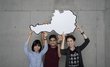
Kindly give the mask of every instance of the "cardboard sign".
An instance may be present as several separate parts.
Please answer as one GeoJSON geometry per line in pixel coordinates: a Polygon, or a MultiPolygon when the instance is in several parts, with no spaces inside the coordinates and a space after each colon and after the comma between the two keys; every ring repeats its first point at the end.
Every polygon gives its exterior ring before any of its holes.
{"type": "Polygon", "coordinates": [[[64,10],[61,14],[59,10],[55,10],[55,13],[54,11],[53,16],[50,24],[36,25],[35,26],[33,25],[30,26],[31,30],[35,32],[37,34],[38,34],[43,31],[51,32],[53,30],[57,32],[58,34],[62,34],[64,32],[66,34],[70,33],[74,31],[76,27],[75,25],[76,21],[76,16],[69,10],[64,10]]]}

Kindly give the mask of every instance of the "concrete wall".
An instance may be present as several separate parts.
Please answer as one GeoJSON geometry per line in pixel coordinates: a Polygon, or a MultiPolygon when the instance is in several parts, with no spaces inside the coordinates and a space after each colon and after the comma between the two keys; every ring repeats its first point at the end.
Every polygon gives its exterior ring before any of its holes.
{"type": "MultiPolygon", "coordinates": [[[[109,29],[110,26],[109,21],[109,12],[110,14],[109,5],[110,1],[108,0],[107,1],[101,0],[0,0],[0,67],[27,67],[28,65],[28,61],[25,55],[23,50],[24,42],[26,41],[27,35],[27,34],[29,30],[28,26],[31,24],[42,23],[48,20],[48,21],[50,20],[52,16],[52,12],[56,9],[62,10],[67,9],[72,10],[77,16],[77,21],[80,26],[81,24],[81,28],[85,31],[87,35],[90,39],[90,42],[86,49],[82,51],[83,57],[83,59],[85,67],[109,67],[110,56],[109,48],[110,40],[109,36],[108,36],[110,32],[109,29]],[[107,6],[107,10],[105,7],[105,3],[107,3],[106,8],[107,6]],[[107,53],[108,51],[109,53],[107,53]],[[106,60],[106,64],[105,62],[106,60]],[[108,49],[105,49],[106,48],[108,49]]],[[[80,44],[83,42],[83,38],[82,37],[77,30],[74,33],[75,37],[76,35],[77,43],[80,44]]],[[[60,61],[60,67],[64,67],[64,63],[65,57],[62,57],[60,61]]],[[[37,35],[36,37],[38,37],[37,35]]]]}
{"type": "Polygon", "coordinates": [[[106,8],[104,12],[104,16],[105,26],[106,31],[105,29],[105,49],[106,53],[105,51],[106,54],[105,59],[106,57],[106,61],[105,64],[106,62],[106,67],[110,67],[110,62],[109,64],[110,60],[110,35],[109,37],[110,33],[110,0],[107,0],[105,1],[106,5],[105,6],[106,8]]]}

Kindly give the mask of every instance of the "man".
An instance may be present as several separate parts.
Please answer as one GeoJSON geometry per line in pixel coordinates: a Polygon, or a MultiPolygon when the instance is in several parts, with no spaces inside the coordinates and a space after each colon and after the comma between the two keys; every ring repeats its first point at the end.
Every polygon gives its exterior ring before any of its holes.
{"type": "Polygon", "coordinates": [[[59,41],[61,40],[57,39],[57,36],[55,35],[50,35],[49,38],[48,50],[45,55],[44,63],[44,67],[59,67],[59,62],[60,56],[61,58],[59,43],[60,45],[59,41]]]}

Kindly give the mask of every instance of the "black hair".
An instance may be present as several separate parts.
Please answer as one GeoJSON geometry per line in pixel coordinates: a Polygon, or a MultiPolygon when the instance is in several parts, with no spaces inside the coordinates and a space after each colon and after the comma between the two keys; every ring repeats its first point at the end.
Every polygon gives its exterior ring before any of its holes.
{"type": "Polygon", "coordinates": [[[37,44],[40,48],[39,53],[42,49],[42,46],[40,40],[35,40],[34,42],[33,40],[32,49],[33,53],[35,50],[34,51],[34,46],[37,46],[37,44]]]}
{"type": "Polygon", "coordinates": [[[50,35],[49,37],[49,41],[51,38],[55,38],[55,40],[57,40],[57,36],[53,34],[54,35],[50,35]]]}
{"type": "Polygon", "coordinates": [[[65,36],[66,40],[65,38],[66,42],[68,38],[72,38],[74,42],[76,39],[73,35],[69,34],[67,34],[66,38],[65,36]]]}

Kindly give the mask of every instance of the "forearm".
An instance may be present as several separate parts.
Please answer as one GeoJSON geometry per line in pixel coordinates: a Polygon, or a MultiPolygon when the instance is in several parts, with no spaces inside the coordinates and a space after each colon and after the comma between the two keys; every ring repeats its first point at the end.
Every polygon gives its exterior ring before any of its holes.
{"type": "Polygon", "coordinates": [[[60,45],[58,43],[58,55],[60,59],[61,56],[60,45]]]}
{"type": "Polygon", "coordinates": [[[27,56],[29,52],[28,48],[28,45],[29,39],[27,39],[26,43],[25,41],[24,50],[24,51],[27,56]]]}
{"type": "Polygon", "coordinates": [[[84,32],[81,32],[82,36],[83,34],[84,39],[87,39],[88,38],[84,32]]]}
{"type": "Polygon", "coordinates": [[[77,25],[75,26],[77,26],[77,30],[83,35],[84,39],[87,39],[88,38],[83,30],[77,25]]]}
{"type": "Polygon", "coordinates": [[[44,39],[43,42],[44,45],[48,44],[47,39],[44,39]]]}
{"type": "Polygon", "coordinates": [[[47,52],[48,48],[47,35],[47,33],[46,32],[42,32],[42,40],[44,48],[43,49],[41,52],[42,56],[43,55],[47,52]]]}
{"type": "Polygon", "coordinates": [[[81,33],[84,38],[84,43],[80,46],[79,46],[82,51],[86,46],[87,46],[90,41],[89,39],[84,32],[81,32],[81,33]]]}
{"type": "Polygon", "coordinates": [[[45,43],[44,46],[43,50],[40,52],[43,56],[47,51],[48,49],[48,44],[45,43]]]}
{"type": "Polygon", "coordinates": [[[24,50],[25,54],[28,55],[29,53],[28,45],[31,38],[32,32],[30,32],[26,42],[25,41],[24,50]]]}
{"type": "Polygon", "coordinates": [[[61,45],[61,49],[64,49],[64,43],[65,39],[63,39],[61,45]]]}
{"type": "Polygon", "coordinates": [[[42,32],[41,35],[41,39],[43,43],[42,42],[43,45],[48,44],[47,41],[47,37],[48,33],[46,32],[42,32]]]}

